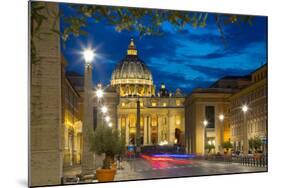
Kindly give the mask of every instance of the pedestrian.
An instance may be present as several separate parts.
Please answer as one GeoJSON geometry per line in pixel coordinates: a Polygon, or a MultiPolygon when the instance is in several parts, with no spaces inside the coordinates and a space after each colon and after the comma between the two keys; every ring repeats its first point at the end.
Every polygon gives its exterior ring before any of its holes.
{"type": "Polygon", "coordinates": [[[177,152],[178,154],[180,150],[180,146],[178,144],[176,148],[177,152]]]}

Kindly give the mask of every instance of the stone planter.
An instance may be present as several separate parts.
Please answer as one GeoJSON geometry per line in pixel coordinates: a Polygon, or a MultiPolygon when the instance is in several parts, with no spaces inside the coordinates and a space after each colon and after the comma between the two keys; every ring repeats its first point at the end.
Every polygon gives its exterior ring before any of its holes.
{"type": "Polygon", "coordinates": [[[116,168],[111,168],[113,169],[97,169],[96,172],[96,177],[99,182],[106,182],[113,181],[114,179],[114,177],[116,173],[116,168]]]}

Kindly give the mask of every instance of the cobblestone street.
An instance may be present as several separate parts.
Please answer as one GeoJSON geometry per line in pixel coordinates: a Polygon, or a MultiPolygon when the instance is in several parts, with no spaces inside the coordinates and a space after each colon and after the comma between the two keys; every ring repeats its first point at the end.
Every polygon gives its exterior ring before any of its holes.
{"type": "Polygon", "coordinates": [[[123,170],[118,170],[115,177],[115,181],[127,180],[146,179],[160,178],[188,176],[196,176],[203,175],[222,174],[243,173],[250,172],[265,172],[267,169],[264,167],[258,167],[244,166],[238,163],[229,163],[209,161],[202,160],[184,159],[186,160],[173,159],[173,161],[153,161],[153,162],[140,158],[129,161],[122,161],[123,170]]]}

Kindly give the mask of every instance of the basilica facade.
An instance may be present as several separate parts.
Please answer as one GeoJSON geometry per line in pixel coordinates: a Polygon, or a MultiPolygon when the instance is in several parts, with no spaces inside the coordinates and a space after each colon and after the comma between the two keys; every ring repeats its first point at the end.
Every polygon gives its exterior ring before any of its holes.
{"type": "Polygon", "coordinates": [[[156,91],[152,74],[148,66],[139,58],[137,49],[133,39],[131,39],[125,57],[116,66],[112,73],[110,85],[104,87],[99,85],[104,91],[104,96],[101,102],[94,97],[94,110],[97,121],[94,122],[94,127],[99,126],[104,123],[104,119],[99,114],[100,105],[107,106],[111,118],[112,126],[118,129],[125,140],[127,145],[135,145],[138,138],[140,141],[140,145],[167,144],[171,145],[175,144],[184,145],[185,120],[184,113],[184,97],[179,88],[173,93],[168,91],[164,83],[161,84],[160,89],[156,91]]]}

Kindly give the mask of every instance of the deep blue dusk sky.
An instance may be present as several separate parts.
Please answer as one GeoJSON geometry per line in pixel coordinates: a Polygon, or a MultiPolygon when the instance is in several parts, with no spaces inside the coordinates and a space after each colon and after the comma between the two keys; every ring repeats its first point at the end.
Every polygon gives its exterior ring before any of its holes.
{"type": "MultiPolygon", "coordinates": [[[[138,33],[125,31],[117,32],[114,27],[103,22],[95,23],[90,19],[88,25],[84,28],[89,35],[76,37],[71,36],[67,42],[65,48],[62,46],[62,51],[68,63],[67,70],[77,72],[83,75],[83,61],[79,52],[83,46],[90,44],[96,48],[98,56],[94,61],[93,76],[94,85],[100,80],[103,84],[109,84],[112,72],[117,63],[124,57],[131,37],[134,37],[140,59],[142,59],[150,69],[152,73],[154,83],[158,89],[161,82],[165,83],[168,89],[174,91],[177,87],[186,92],[188,92],[197,87],[206,87],[221,77],[228,75],[244,75],[251,72],[266,62],[267,42],[267,17],[254,17],[252,21],[253,25],[242,23],[234,23],[223,27],[226,39],[226,45],[223,43],[221,35],[214,21],[212,14],[210,12],[206,27],[202,28],[194,28],[188,24],[183,30],[179,31],[169,24],[162,24],[163,35],[157,36],[154,35],[139,37],[138,33]]],[[[61,4],[60,8],[63,14],[69,16],[69,15],[76,16],[73,10],[64,4],[61,4]]],[[[61,27],[64,28],[63,20],[61,18],[61,27]]]]}

